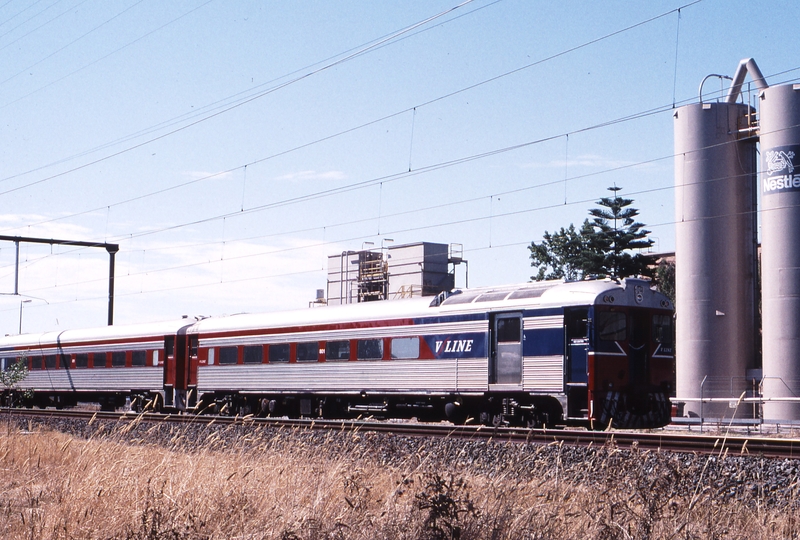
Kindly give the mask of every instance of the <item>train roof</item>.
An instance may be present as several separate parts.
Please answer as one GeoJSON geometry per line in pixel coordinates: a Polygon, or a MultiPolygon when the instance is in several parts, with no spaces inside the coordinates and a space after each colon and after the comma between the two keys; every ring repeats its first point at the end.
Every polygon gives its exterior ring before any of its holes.
{"type": "Polygon", "coordinates": [[[491,307],[497,302],[504,306],[516,304],[543,306],[562,306],[604,304],[641,305],[645,307],[672,307],[665,295],[650,288],[652,282],[637,278],[625,278],[620,281],[609,278],[598,280],[590,280],[570,282],[560,281],[550,281],[534,282],[516,285],[468,290],[460,293],[451,295],[442,302],[442,306],[465,305],[470,304],[491,307]]]}
{"type": "Polygon", "coordinates": [[[553,281],[526,283],[506,286],[469,289],[439,296],[323,307],[314,309],[303,309],[265,313],[247,313],[201,319],[187,318],[151,323],[111,326],[23,335],[0,338],[0,351],[47,344],[123,340],[175,334],[185,326],[188,333],[208,333],[276,327],[305,326],[355,321],[370,321],[406,319],[443,315],[522,309],[603,304],[608,305],[636,305],[668,309],[673,307],[665,295],[650,289],[650,282],[642,279],[627,278],[619,281],[609,279],[575,282],[553,281]]]}
{"type": "Polygon", "coordinates": [[[156,322],[108,326],[79,329],[17,335],[0,338],[0,351],[4,350],[35,346],[42,344],[59,344],[83,343],[90,341],[108,341],[144,338],[174,334],[181,328],[195,323],[195,319],[182,318],[173,320],[156,322]]]}
{"type": "Polygon", "coordinates": [[[666,296],[650,289],[650,282],[642,279],[628,278],[621,281],[608,279],[576,282],[550,281],[456,291],[445,296],[371,302],[267,313],[241,314],[203,319],[189,329],[190,333],[208,333],[276,327],[309,326],[354,321],[370,321],[425,317],[440,315],[521,309],[602,304],[637,305],[648,307],[671,308],[671,304],[666,296]]]}

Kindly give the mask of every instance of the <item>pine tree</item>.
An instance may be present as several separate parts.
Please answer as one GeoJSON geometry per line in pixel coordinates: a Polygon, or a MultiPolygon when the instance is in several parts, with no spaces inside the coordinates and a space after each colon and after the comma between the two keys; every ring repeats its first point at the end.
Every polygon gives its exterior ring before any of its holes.
{"type": "Polygon", "coordinates": [[[621,278],[636,275],[653,276],[652,257],[630,251],[650,247],[653,241],[646,237],[651,232],[643,229],[644,224],[634,221],[639,211],[630,207],[634,200],[622,198],[616,193],[622,189],[615,186],[608,188],[615,196],[601,198],[597,203],[601,208],[590,209],[589,214],[594,218],[585,220],[579,231],[572,225],[552,234],[546,231],[540,244],[533,242],[529,245],[531,266],[538,268],[538,273],[530,278],[533,280],[556,279],[578,280],[586,277],[608,275],[621,278]]]}
{"type": "Polygon", "coordinates": [[[594,252],[603,253],[603,264],[593,269],[598,274],[606,274],[616,277],[625,277],[633,275],[651,275],[652,271],[648,268],[653,262],[652,258],[639,253],[631,254],[631,250],[649,248],[654,242],[646,237],[651,232],[642,228],[644,224],[633,220],[640,213],[637,209],[628,207],[633,203],[632,199],[621,198],[618,193],[622,188],[615,186],[607,189],[614,193],[614,197],[603,197],[596,203],[603,208],[593,208],[588,212],[593,216],[592,225],[594,230],[589,239],[589,244],[594,252]]]}

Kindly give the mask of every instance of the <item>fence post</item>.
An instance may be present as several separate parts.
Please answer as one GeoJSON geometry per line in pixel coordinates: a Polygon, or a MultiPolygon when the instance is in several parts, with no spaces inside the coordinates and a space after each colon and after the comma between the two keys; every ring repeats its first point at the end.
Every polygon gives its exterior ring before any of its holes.
{"type": "Polygon", "coordinates": [[[701,418],[700,429],[701,433],[703,432],[704,416],[704,386],[708,375],[706,375],[701,382],[701,409],[700,420],[701,418]]]}

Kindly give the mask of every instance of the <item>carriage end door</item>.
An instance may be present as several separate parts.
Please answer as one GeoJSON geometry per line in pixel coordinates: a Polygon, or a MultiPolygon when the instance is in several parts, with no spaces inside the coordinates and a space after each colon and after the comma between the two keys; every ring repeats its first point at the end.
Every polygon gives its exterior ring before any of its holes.
{"type": "Polygon", "coordinates": [[[523,355],[522,344],[523,338],[522,325],[522,315],[518,313],[503,313],[494,315],[491,321],[492,329],[490,368],[490,384],[503,385],[513,385],[521,388],[522,382],[522,361],[523,355]]]}
{"type": "Polygon", "coordinates": [[[588,384],[589,324],[588,308],[580,307],[566,309],[564,316],[565,336],[566,340],[565,383],[565,389],[568,400],[568,417],[575,418],[588,418],[588,384]]]}

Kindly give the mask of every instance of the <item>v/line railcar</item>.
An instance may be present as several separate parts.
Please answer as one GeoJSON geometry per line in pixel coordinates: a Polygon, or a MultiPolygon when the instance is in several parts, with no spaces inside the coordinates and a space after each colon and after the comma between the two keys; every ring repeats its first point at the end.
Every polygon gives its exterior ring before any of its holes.
{"type": "Polygon", "coordinates": [[[673,307],[667,297],[651,289],[647,281],[629,278],[621,281],[547,282],[455,292],[437,297],[377,302],[266,314],[250,314],[0,338],[0,356],[4,365],[23,360],[31,371],[19,388],[28,390],[28,405],[65,407],[94,401],[107,410],[127,405],[141,409],[305,417],[340,418],[362,416],[481,422],[487,424],[538,425],[589,424],[595,427],[652,428],[670,423],[670,395],[674,387],[673,307]]]}

